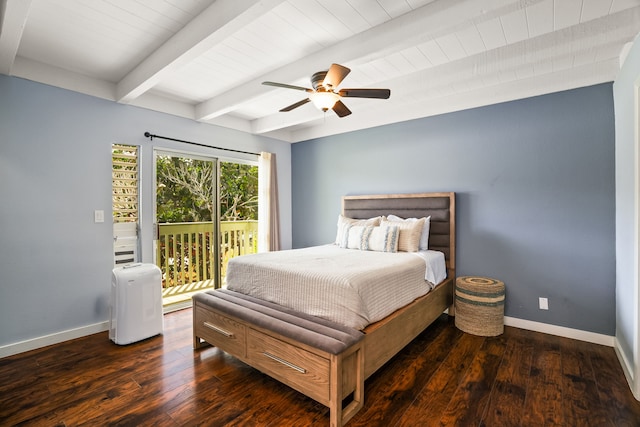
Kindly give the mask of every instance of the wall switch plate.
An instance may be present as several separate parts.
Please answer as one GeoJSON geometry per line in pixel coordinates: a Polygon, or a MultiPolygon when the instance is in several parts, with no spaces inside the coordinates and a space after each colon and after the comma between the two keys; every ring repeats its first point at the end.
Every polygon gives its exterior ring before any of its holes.
{"type": "Polygon", "coordinates": [[[95,210],[94,213],[94,222],[97,223],[103,223],[104,221],[104,211],[102,210],[95,210]]]}
{"type": "Polygon", "coordinates": [[[548,310],[548,299],[546,298],[540,297],[539,300],[539,309],[544,310],[548,310]]]}

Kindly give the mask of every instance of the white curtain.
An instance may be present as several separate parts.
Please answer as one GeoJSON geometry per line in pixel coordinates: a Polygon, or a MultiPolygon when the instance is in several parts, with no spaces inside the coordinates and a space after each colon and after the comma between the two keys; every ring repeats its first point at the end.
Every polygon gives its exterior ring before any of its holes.
{"type": "Polygon", "coordinates": [[[275,154],[266,152],[261,152],[259,158],[259,200],[258,223],[258,252],[276,251],[280,249],[278,198],[276,168],[276,158],[275,154]]]}

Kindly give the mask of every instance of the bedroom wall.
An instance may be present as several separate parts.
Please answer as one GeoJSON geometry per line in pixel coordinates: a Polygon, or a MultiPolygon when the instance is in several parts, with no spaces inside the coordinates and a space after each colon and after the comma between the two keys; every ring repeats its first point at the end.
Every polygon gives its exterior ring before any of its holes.
{"type": "Polygon", "coordinates": [[[617,320],[616,325],[616,348],[636,398],[640,400],[640,304],[638,268],[638,205],[640,201],[638,193],[638,171],[640,171],[638,145],[638,95],[640,84],[640,42],[636,40],[629,52],[613,87],[615,107],[616,151],[616,249],[617,256],[616,285],[617,320]]]}
{"type": "Polygon", "coordinates": [[[612,336],[615,331],[615,197],[614,126],[612,84],[595,86],[390,125],[372,129],[297,143],[292,148],[293,247],[330,243],[335,237],[341,195],[350,194],[397,193],[452,191],[457,192],[457,275],[486,275],[503,280],[506,285],[505,315],[512,317],[612,336]],[[538,297],[549,298],[549,311],[538,310],[538,297]]]}
{"type": "Polygon", "coordinates": [[[152,262],[151,248],[152,194],[153,146],[214,154],[213,150],[158,140],[151,142],[143,136],[144,131],[223,147],[255,152],[269,151],[277,154],[282,240],[283,248],[291,245],[291,207],[290,144],[92,97],[0,74],[0,228],[2,235],[0,253],[0,355],[3,348],[15,343],[86,328],[101,329],[108,318],[108,302],[113,267],[111,209],[111,144],[115,142],[141,146],[143,196],[141,201],[143,237],[143,261],[152,262]],[[97,224],[93,222],[93,211],[103,209],[107,220],[97,224]]]}

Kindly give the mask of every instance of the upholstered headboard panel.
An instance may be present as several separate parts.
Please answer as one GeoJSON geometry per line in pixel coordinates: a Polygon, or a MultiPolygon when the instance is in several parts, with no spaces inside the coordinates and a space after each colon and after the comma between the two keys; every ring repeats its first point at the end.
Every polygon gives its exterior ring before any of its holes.
{"type": "Polygon", "coordinates": [[[443,252],[449,269],[455,270],[455,193],[451,192],[435,193],[398,194],[384,195],[366,195],[344,196],[342,200],[342,214],[347,217],[359,219],[364,219],[377,216],[393,214],[405,218],[431,216],[430,227],[429,248],[435,250],[443,252]]]}

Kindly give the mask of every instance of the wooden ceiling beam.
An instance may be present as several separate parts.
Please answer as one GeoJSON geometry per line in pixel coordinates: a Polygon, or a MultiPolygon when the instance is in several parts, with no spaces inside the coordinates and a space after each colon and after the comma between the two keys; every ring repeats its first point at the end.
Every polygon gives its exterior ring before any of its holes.
{"type": "Polygon", "coordinates": [[[0,73],[10,75],[16,56],[29,13],[32,0],[0,0],[0,73]]]}
{"type": "Polygon", "coordinates": [[[131,71],[117,84],[116,95],[117,101],[123,103],[129,102],[152,88],[166,76],[197,58],[238,30],[249,24],[285,0],[242,1],[232,0],[217,0],[207,8],[131,71]]]}

